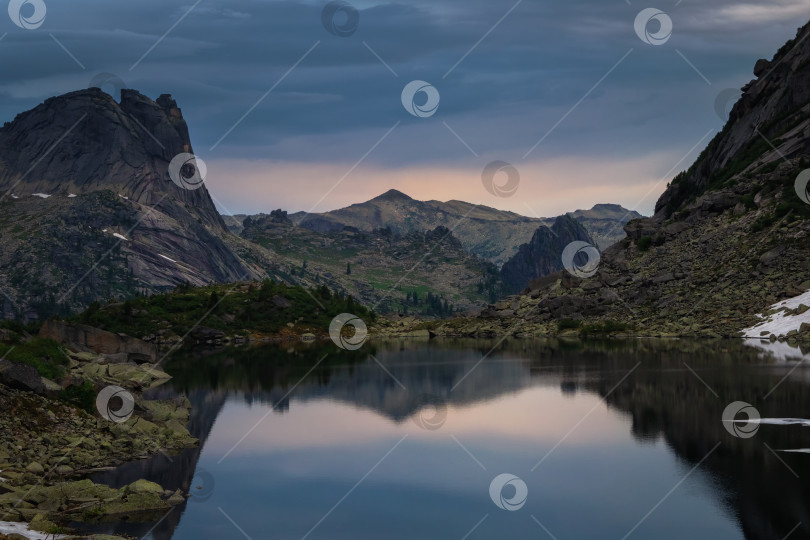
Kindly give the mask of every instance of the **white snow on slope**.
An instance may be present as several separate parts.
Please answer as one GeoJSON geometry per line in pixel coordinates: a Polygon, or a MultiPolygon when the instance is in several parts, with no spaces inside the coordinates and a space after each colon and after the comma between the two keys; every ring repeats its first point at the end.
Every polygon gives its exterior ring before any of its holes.
{"type": "Polygon", "coordinates": [[[69,193],[68,196],[68,198],[74,198],[78,195],[71,193],[69,193]]]}
{"type": "Polygon", "coordinates": [[[46,199],[50,197],[52,195],[41,193],[36,193],[31,196],[38,197],[44,199],[46,199]]]}
{"type": "Polygon", "coordinates": [[[178,262],[164,255],[160,254],[158,254],[158,256],[163,258],[173,263],[177,263],[178,262]]]}
{"type": "Polygon", "coordinates": [[[128,241],[128,239],[122,235],[118,233],[113,233],[113,236],[122,240],[127,241],[128,241]]]}
{"type": "Polygon", "coordinates": [[[758,315],[764,321],[759,324],[743,330],[744,337],[759,338],[773,334],[777,336],[785,335],[792,330],[798,330],[803,322],[810,324],[810,310],[800,315],[785,315],[784,310],[793,310],[797,308],[802,304],[806,306],[810,306],[810,290],[801,295],[772,305],[768,310],[768,313],[777,309],[777,313],[767,316],[762,314],[758,315]],[[767,331],[767,335],[762,333],[767,331]]]}
{"type": "Polygon", "coordinates": [[[0,521],[0,534],[8,535],[15,534],[19,534],[24,536],[30,540],[46,540],[69,538],[64,535],[49,535],[29,530],[26,523],[10,522],[0,521]]]}

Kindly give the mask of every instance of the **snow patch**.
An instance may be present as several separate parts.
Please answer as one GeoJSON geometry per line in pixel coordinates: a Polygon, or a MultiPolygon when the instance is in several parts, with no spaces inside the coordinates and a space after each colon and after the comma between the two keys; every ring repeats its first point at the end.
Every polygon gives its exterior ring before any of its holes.
{"type": "Polygon", "coordinates": [[[758,317],[764,321],[757,325],[743,330],[744,337],[753,338],[759,338],[773,334],[777,336],[783,336],[793,330],[798,330],[803,322],[810,324],[810,309],[801,315],[790,315],[784,312],[790,310],[794,310],[802,304],[806,306],[810,306],[810,290],[801,295],[772,305],[767,311],[770,315],[759,314],[758,317]]]}
{"type": "Polygon", "coordinates": [[[113,236],[122,240],[127,241],[128,241],[128,239],[122,235],[118,233],[113,233],[113,236]]]}
{"type": "Polygon", "coordinates": [[[126,200],[129,200],[129,198],[125,196],[124,196],[121,194],[119,194],[119,198],[120,197],[126,200]]]}
{"type": "Polygon", "coordinates": [[[0,521],[0,534],[6,535],[17,534],[24,536],[30,540],[44,540],[68,538],[66,535],[49,535],[29,530],[26,523],[18,522],[10,522],[0,521]]]}
{"type": "Polygon", "coordinates": [[[11,197],[14,199],[19,199],[19,196],[15,195],[16,194],[11,194],[11,197]]]}
{"type": "Polygon", "coordinates": [[[178,262],[164,255],[160,254],[158,254],[158,256],[163,258],[173,263],[177,263],[178,262]]]}
{"type": "Polygon", "coordinates": [[[742,330],[743,336],[747,338],[744,343],[749,346],[756,348],[778,360],[784,361],[791,360],[802,360],[810,358],[810,354],[805,356],[799,348],[794,347],[783,341],[777,341],[771,342],[768,338],[772,335],[783,337],[793,330],[799,330],[803,323],[810,323],[810,310],[800,314],[791,314],[787,311],[796,310],[801,305],[810,306],[810,290],[800,295],[774,304],[767,309],[765,314],[757,315],[763,321],[754,326],[742,330]]]}
{"type": "Polygon", "coordinates": [[[44,199],[46,199],[50,197],[52,195],[41,193],[35,193],[31,196],[38,197],[44,199]]]}
{"type": "Polygon", "coordinates": [[[68,196],[68,198],[74,198],[78,195],[71,193],[69,193],[68,196]]]}

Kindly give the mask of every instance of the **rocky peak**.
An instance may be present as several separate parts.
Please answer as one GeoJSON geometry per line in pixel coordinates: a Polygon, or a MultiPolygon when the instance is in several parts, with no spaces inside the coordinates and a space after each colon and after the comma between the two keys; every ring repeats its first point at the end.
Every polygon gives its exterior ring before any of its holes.
{"type": "Polygon", "coordinates": [[[575,219],[566,214],[557,218],[551,228],[544,226],[537,229],[529,243],[520,246],[517,254],[507,261],[501,269],[501,276],[505,286],[510,293],[518,293],[527,286],[529,282],[535,279],[546,276],[563,269],[561,254],[567,245],[575,241],[584,241],[595,246],[595,242],[584,227],[575,219]]]}
{"type": "Polygon", "coordinates": [[[218,282],[230,282],[266,275],[257,267],[248,268],[224,241],[230,236],[204,185],[188,190],[171,179],[168,165],[179,156],[188,168],[193,152],[187,125],[174,99],[166,93],[155,101],[134,90],[122,90],[120,103],[96,87],[55,97],[20,115],[0,130],[0,213],[5,219],[0,225],[0,287],[9,296],[0,306],[2,316],[31,319],[75,312],[96,301],[169,290],[181,284],[203,285],[218,282]]]}
{"type": "Polygon", "coordinates": [[[391,189],[371,200],[376,201],[412,201],[413,199],[407,195],[395,189],[391,189]]]}
{"type": "Polygon", "coordinates": [[[120,103],[98,88],[89,88],[49,99],[33,109],[19,115],[0,129],[0,190],[22,195],[41,193],[52,195],[73,193],[77,195],[106,189],[146,206],[158,205],[172,213],[175,219],[182,219],[182,213],[173,208],[171,201],[179,201],[193,218],[219,230],[224,230],[224,225],[205,187],[194,190],[183,189],[172,181],[168,172],[169,163],[180,153],[193,153],[188,127],[174,99],[166,93],[155,101],[134,90],[122,90],[120,103]]]}

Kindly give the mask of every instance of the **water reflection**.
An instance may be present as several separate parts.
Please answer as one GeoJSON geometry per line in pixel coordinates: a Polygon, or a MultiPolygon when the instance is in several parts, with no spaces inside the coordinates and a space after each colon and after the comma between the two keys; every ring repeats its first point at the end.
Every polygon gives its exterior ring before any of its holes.
{"type": "Polygon", "coordinates": [[[722,411],[732,400],[749,402],[766,418],[810,418],[810,400],[803,366],[770,362],[739,342],[630,341],[626,342],[507,341],[492,351],[493,341],[455,340],[449,341],[368,343],[363,351],[349,352],[315,343],[289,350],[275,346],[177,357],[166,369],[174,376],[172,392],[185,392],[193,404],[190,431],[201,440],[200,448],[127,465],[95,478],[118,486],[146,476],[169,489],[184,488],[198,495],[159,522],[102,524],[96,530],[165,539],[240,537],[234,522],[253,538],[300,538],[316,525],[309,538],[461,538],[486,515],[470,538],[520,537],[545,535],[539,523],[560,538],[650,537],[751,538],[773,539],[810,537],[809,492],[801,479],[810,477],[810,455],[787,450],[810,448],[810,432],[802,425],[762,425],[753,439],[733,438],[721,424],[722,411]],[[498,510],[487,496],[490,479],[505,471],[525,477],[530,493],[525,509],[515,513],[498,510]],[[324,516],[364,474],[369,477],[336,511],[324,516]],[[385,455],[385,459],[369,475],[369,468],[385,455]]]}

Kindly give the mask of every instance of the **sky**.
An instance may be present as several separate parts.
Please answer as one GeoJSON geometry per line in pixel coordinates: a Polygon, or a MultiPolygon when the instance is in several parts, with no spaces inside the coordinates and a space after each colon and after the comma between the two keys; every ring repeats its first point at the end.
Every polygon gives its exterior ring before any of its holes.
{"type": "Polygon", "coordinates": [[[736,1],[730,0],[413,0],[407,2],[358,0],[335,6],[324,1],[216,0],[140,0],[136,2],[11,0],[8,17],[0,17],[0,118],[5,121],[55,95],[87,87],[99,73],[109,73],[153,99],[170,92],[188,121],[195,153],[208,167],[207,186],[222,213],[256,213],[276,209],[321,212],[364,201],[393,188],[421,200],[464,200],[536,217],[552,216],[601,203],[616,203],[649,215],[670,178],[688,167],[724,122],[722,97],[751,80],[757,58],[769,58],[810,19],[810,4],[805,0],[736,1]],[[487,180],[481,174],[494,160],[511,164],[520,179],[516,190],[500,189],[509,181],[506,170],[487,180]],[[17,26],[10,15],[21,13],[28,29],[17,26]],[[428,90],[402,95],[411,87],[428,90]]]}

